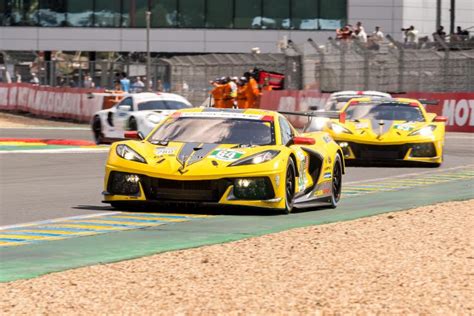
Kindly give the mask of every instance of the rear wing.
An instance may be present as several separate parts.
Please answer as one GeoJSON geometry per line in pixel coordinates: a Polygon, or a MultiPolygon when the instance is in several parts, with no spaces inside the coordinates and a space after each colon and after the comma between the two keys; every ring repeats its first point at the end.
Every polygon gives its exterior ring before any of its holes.
{"type": "Polygon", "coordinates": [[[287,115],[305,116],[309,118],[318,117],[334,119],[338,119],[341,123],[345,122],[346,113],[345,112],[333,111],[277,111],[282,114],[287,115]]]}
{"type": "Polygon", "coordinates": [[[279,111],[280,114],[287,115],[303,116],[308,118],[308,121],[304,128],[304,131],[308,130],[307,129],[311,124],[312,119],[315,118],[319,118],[338,119],[340,123],[345,123],[346,119],[346,114],[345,112],[333,111],[323,111],[317,110],[319,111],[279,111]]]}
{"type": "Polygon", "coordinates": [[[438,105],[440,101],[441,100],[432,100],[422,99],[418,99],[419,102],[423,105],[438,105]]]}

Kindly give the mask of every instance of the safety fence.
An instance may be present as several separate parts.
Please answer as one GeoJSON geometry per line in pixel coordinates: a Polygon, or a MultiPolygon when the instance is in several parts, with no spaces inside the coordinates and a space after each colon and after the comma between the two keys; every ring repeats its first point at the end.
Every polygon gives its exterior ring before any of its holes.
{"type": "MultiPolygon", "coordinates": [[[[407,93],[393,95],[397,97],[404,97],[418,99],[436,100],[439,102],[435,105],[426,105],[426,110],[447,117],[446,130],[448,131],[465,132],[474,133],[474,92],[454,92],[450,93],[424,92],[409,92],[407,93]]],[[[266,92],[262,95],[261,104],[261,108],[277,111],[306,111],[312,108],[323,109],[324,105],[329,97],[329,93],[323,93],[313,90],[283,90],[281,91],[274,91],[266,92]]],[[[289,118],[295,126],[301,128],[307,122],[307,118],[294,116],[289,118]]]]}
{"type": "Polygon", "coordinates": [[[456,50],[451,46],[435,45],[411,48],[388,37],[390,41],[379,43],[374,46],[368,46],[356,40],[346,41],[340,41],[330,40],[323,45],[316,43],[310,39],[306,42],[292,45],[288,49],[296,63],[300,60],[301,66],[292,68],[291,77],[287,82],[287,87],[295,89],[313,89],[323,91],[362,90],[375,90],[396,93],[411,91],[441,92],[474,91],[474,49],[469,46],[462,47],[456,50]]]}
{"type": "MultiPolygon", "coordinates": [[[[285,54],[252,54],[214,54],[175,56],[171,58],[156,58],[152,60],[150,70],[150,86],[152,91],[159,91],[176,93],[185,96],[192,104],[201,105],[207,98],[211,89],[210,81],[225,76],[234,77],[242,77],[244,73],[250,71],[255,67],[262,68],[268,71],[286,73],[286,59],[285,54]]],[[[22,82],[30,82],[33,78],[32,74],[36,75],[41,85],[56,87],[64,87],[87,88],[91,87],[91,80],[96,88],[114,89],[116,83],[120,78],[120,74],[126,73],[131,82],[131,92],[144,92],[147,78],[145,62],[132,62],[127,60],[111,61],[91,61],[77,59],[79,60],[61,60],[45,61],[37,60],[30,66],[15,64],[14,60],[9,61],[10,65],[15,65],[10,71],[10,81],[16,82],[16,74],[20,75],[22,82]],[[142,83],[142,87],[137,84],[138,77],[142,83]]]]}

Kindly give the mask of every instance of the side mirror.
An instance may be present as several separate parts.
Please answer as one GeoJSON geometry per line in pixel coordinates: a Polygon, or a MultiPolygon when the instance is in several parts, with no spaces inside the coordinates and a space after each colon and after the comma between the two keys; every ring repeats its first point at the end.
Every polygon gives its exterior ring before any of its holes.
{"type": "Polygon", "coordinates": [[[433,120],[433,122],[447,122],[448,120],[448,118],[444,116],[436,116],[433,120]]]}
{"type": "Polygon", "coordinates": [[[346,112],[340,112],[339,117],[339,122],[343,124],[346,122],[346,112]]]}
{"type": "Polygon", "coordinates": [[[122,111],[127,112],[131,110],[131,106],[129,105],[120,105],[116,108],[120,111],[122,111]]]}
{"type": "Polygon", "coordinates": [[[298,145],[314,145],[316,142],[314,138],[306,137],[296,136],[291,140],[293,140],[293,144],[298,145]]]}
{"type": "Polygon", "coordinates": [[[139,131],[125,131],[124,134],[124,138],[129,139],[142,140],[144,139],[144,135],[139,131]]]}

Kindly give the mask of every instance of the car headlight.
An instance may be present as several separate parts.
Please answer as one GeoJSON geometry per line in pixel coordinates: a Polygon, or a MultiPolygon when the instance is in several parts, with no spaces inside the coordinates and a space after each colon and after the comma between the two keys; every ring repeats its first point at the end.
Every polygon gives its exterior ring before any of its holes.
{"type": "Polygon", "coordinates": [[[345,133],[348,134],[353,134],[350,130],[343,126],[335,123],[331,123],[330,126],[331,129],[337,134],[345,133]]]}
{"type": "Polygon", "coordinates": [[[147,120],[151,122],[152,123],[156,124],[160,123],[163,119],[165,117],[155,114],[152,113],[146,116],[147,120]]]}
{"type": "Polygon", "coordinates": [[[121,144],[116,147],[116,152],[118,156],[127,160],[134,161],[142,163],[146,163],[146,160],[140,155],[135,151],[128,146],[123,144],[121,144]]]}
{"type": "Polygon", "coordinates": [[[229,165],[230,166],[250,165],[259,164],[269,161],[276,157],[280,152],[281,151],[276,150],[268,150],[250,156],[236,161],[229,165]]]}
{"type": "Polygon", "coordinates": [[[417,130],[412,132],[407,135],[410,136],[432,136],[433,132],[436,128],[436,126],[434,125],[429,125],[417,130]]]}

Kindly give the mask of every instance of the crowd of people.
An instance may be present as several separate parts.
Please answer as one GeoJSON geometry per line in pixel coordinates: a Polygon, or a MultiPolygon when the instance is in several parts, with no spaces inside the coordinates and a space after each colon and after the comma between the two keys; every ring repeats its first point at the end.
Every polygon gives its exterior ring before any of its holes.
{"type": "MultiPolygon", "coordinates": [[[[369,36],[366,32],[360,20],[355,26],[348,24],[341,28],[336,30],[336,40],[348,41],[356,39],[370,49],[378,49],[381,42],[385,41],[385,37],[380,26],[376,26],[373,32],[369,36]]],[[[449,35],[449,39],[442,25],[433,34],[433,40],[435,41],[440,40],[454,42],[469,39],[469,31],[465,30],[458,26],[455,33],[449,35]]],[[[423,37],[419,37],[419,31],[412,25],[406,28],[402,28],[404,45],[407,47],[418,47],[418,44],[422,42],[428,42],[429,40],[428,36],[423,37]]]]}
{"type": "Polygon", "coordinates": [[[210,93],[211,95],[211,101],[213,101],[213,106],[217,108],[237,108],[241,109],[252,108],[259,108],[260,98],[263,91],[271,91],[272,87],[269,83],[269,79],[266,77],[261,87],[257,82],[256,71],[252,71],[250,72],[245,72],[242,77],[223,77],[210,81],[212,88],[210,93]]]}

